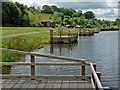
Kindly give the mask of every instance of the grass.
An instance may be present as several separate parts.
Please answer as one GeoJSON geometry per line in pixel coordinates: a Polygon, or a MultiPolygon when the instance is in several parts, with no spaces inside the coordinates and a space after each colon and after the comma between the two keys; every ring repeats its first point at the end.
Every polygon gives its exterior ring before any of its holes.
{"type": "Polygon", "coordinates": [[[29,32],[35,32],[46,31],[50,30],[50,28],[44,27],[2,27],[2,29],[0,31],[1,32],[3,33],[1,34],[2,36],[12,34],[17,34],[29,32]]]}
{"type": "MultiPolygon", "coordinates": [[[[14,49],[18,50],[29,51],[33,51],[35,49],[41,48],[48,44],[49,44],[49,35],[50,37],[49,32],[50,28],[41,28],[25,27],[21,27],[23,28],[19,27],[20,28],[15,27],[3,27],[2,31],[3,33],[3,35],[15,34],[29,32],[33,32],[37,31],[40,33],[34,34],[22,35],[8,38],[0,39],[0,48],[14,49]]],[[[13,61],[18,60],[20,59],[19,56],[18,56],[14,54],[6,53],[2,53],[2,56],[0,56],[1,60],[0,58],[0,61],[5,62],[10,62],[8,61],[15,62],[13,61]]]]}
{"type": "Polygon", "coordinates": [[[30,19],[31,25],[34,24],[40,23],[42,21],[51,21],[51,14],[44,14],[36,11],[34,12],[28,11],[28,14],[30,19]]]}
{"type": "Polygon", "coordinates": [[[37,48],[40,48],[44,46],[44,44],[48,44],[49,42],[49,32],[45,32],[43,33],[28,35],[22,35],[14,37],[8,38],[3,39],[2,42],[2,48],[14,49],[18,50],[31,51],[37,48]]]}

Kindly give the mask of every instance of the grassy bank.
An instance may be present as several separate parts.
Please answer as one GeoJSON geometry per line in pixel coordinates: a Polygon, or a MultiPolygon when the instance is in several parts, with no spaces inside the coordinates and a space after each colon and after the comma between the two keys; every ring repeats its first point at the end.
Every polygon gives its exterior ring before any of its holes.
{"type": "MultiPolygon", "coordinates": [[[[0,39],[0,43],[1,41],[0,46],[0,47],[9,49],[13,49],[27,51],[33,51],[35,49],[41,48],[45,46],[45,45],[49,43],[49,32],[50,28],[36,28],[26,27],[22,28],[12,27],[5,27],[2,29],[3,35],[15,34],[29,32],[34,32],[38,31],[40,33],[28,35],[22,35],[8,38],[2,39],[0,39]]],[[[0,51],[0,62],[14,62],[21,59],[24,56],[20,55],[19,55],[11,53],[1,53],[0,51]]],[[[5,74],[9,74],[11,70],[11,66],[3,66],[1,70],[0,68],[0,72],[4,73],[5,74]]]]}
{"type": "MultiPolygon", "coordinates": [[[[18,33],[33,32],[37,31],[40,33],[34,34],[22,35],[13,37],[7,38],[0,40],[1,43],[0,43],[0,47],[9,49],[13,49],[27,51],[31,51],[35,49],[44,47],[44,45],[49,43],[49,32],[50,28],[37,28],[25,27],[21,28],[13,27],[4,27],[2,30],[3,35],[15,34],[18,33]]],[[[14,59],[9,57],[14,57],[15,55],[7,53],[2,53],[2,59],[0,59],[0,61],[6,62],[7,60],[7,62],[10,61],[16,61],[11,59],[14,59]]]]}
{"type": "Polygon", "coordinates": [[[12,34],[17,34],[29,32],[37,32],[44,31],[42,32],[50,30],[50,28],[44,27],[2,27],[2,29],[0,31],[1,32],[3,33],[1,34],[2,36],[12,34]]]}

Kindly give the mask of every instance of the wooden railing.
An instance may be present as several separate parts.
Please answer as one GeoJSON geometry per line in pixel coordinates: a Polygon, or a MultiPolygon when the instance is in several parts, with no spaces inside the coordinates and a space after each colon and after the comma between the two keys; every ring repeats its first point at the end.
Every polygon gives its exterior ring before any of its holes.
{"type": "Polygon", "coordinates": [[[89,63],[85,63],[87,62],[83,59],[77,59],[69,58],[58,56],[50,55],[40,54],[32,52],[18,51],[19,50],[6,49],[0,48],[0,51],[5,52],[9,52],[17,54],[28,55],[32,56],[31,57],[31,61],[30,63],[18,62],[1,62],[0,64],[3,66],[9,66],[18,65],[22,65],[31,66],[31,75],[12,75],[14,76],[10,75],[2,75],[1,78],[17,78],[15,77],[19,78],[30,77],[28,78],[34,79],[38,77],[45,78],[74,78],[87,79],[91,79],[93,81],[93,85],[96,89],[97,90],[103,90],[103,88],[100,81],[100,74],[99,72],[97,76],[96,69],[96,64],[89,63]],[[52,76],[54,75],[49,75],[37,76],[35,73],[35,66],[38,66],[36,65],[47,66],[59,66],[57,65],[62,66],[81,66],[81,75],[56,75],[52,76]],[[73,62],[64,62],[60,63],[56,62],[58,63],[52,62],[37,62],[36,64],[35,60],[35,56],[50,58],[62,60],[71,61],[73,62]],[[90,66],[91,67],[92,75],[86,75],[85,72],[86,72],[85,69],[86,66],[90,66]]]}
{"type": "Polygon", "coordinates": [[[57,31],[59,32],[52,30],[50,30],[50,43],[53,43],[55,36],[59,36],[59,39],[62,43],[62,37],[64,36],[68,36],[68,40],[70,44],[71,43],[71,39],[70,41],[71,37],[72,39],[76,39],[76,41],[78,37],[78,33],[70,33],[70,31],[66,32],[65,31],[63,32],[64,31],[60,29],[60,30],[57,31]],[[54,35],[54,33],[55,33],[55,34],[54,35]],[[56,34],[57,33],[59,34],[56,34]]]}

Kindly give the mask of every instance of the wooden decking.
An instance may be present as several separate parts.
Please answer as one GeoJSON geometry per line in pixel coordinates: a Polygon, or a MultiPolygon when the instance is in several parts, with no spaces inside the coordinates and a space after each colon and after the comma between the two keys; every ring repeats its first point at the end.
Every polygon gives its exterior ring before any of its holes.
{"type": "Polygon", "coordinates": [[[89,90],[93,90],[96,88],[93,88],[92,83],[90,81],[80,80],[82,81],[67,80],[40,80],[36,79],[38,80],[23,79],[3,79],[2,82],[2,86],[3,90],[5,89],[9,89],[13,90],[12,89],[14,90],[15,88],[19,88],[19,90],[22,89],[22,90],[26,88],[42,89],[49,89],[54,90],[59,89],[59,90],[63,89],[67,90],[65,89],[73,89],[77,90],[75,89],[83,90],[87,90],[85,89],[89,90]]]}
{"type": "MultiPolygon", "coordinates": [[[[81,84],[83,88],[83,90],[86,90],[86,87],[88,90],[92,89],[91,90],[95,89],[96,90],[103,90],[103,87],[100,80],[101,74],[101,73],[96,71],[96,64],[86,62],[84,59],[80,59],[70,58],[58,56],[50,55],[40,54],[33,52],[17,51],[19,50],[6,49],[0,48],[3,52],[6,52],[24,55],[29,55],[31,58],[31,62],[27,63],[23,62],[0,62],[0,65],[5,66],[10,66],[19,65],[30,66],[31,74],[29,75],[8,75],[4,74],[0,75],[0,78],[4,79],[2,80],[3,84],[3,88],[35,88],[40,87],[47,88],[59,88],[59,89],[63,87],[63,89],[66,88],[70,89],[71,88],[81,88],[81,84]],[[80,75],[45,75],[41,76],[36,74],[36,66],[77,66],[81,68],[80,73],[80,75]],[[35,57],[51,58],[54,59],[66,61],[68,62],[36,62],[35,57]],[[91,73],[90,75],[86,75],[86,67],[89,67],[91,71],[91,73]],[[42,85],[44,84],[44,87],[42,85]],[[43,83],[44,81],[45,83],[43,83]],[[67,84],[67,88],[66,86],[67,84]]],[[[7,89],[2,89],[5,90],[7,89]]],[[[12,90],[14,89],[9,89],[12,90]]]]}

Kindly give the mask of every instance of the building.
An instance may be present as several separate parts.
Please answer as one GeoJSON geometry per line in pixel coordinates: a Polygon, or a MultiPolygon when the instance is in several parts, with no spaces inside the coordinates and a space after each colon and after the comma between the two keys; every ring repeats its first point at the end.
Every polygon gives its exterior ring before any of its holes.
{"type": "Polygon", "coordinates": [[[43,24],[44,27],[50,27],[50,21],[42,21],[41,24],[43,24]]]}
{"type": "Polygon", "coordinates": [[[46,21],[42,21],[41,24],[43,24],[44,27],[50,27],[55,28],[55,24],[56,25],[54,22],[46,21]]]}

